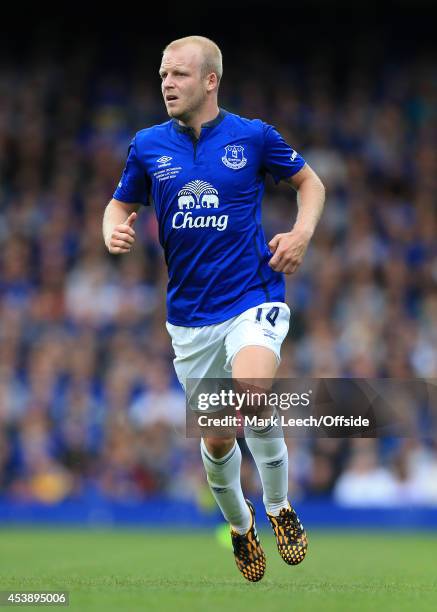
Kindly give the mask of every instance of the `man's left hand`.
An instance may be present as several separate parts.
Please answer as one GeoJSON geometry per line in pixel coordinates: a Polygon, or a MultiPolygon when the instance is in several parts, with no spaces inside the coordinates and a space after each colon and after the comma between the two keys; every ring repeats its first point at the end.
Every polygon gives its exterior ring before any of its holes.
{"type": "Polygon", "coordinates": [[[269,262],[270,267],[277,272],[282,272],[286,274],[293,274],[298,268],[302,261],[308,246],[311,236],[301,230],[295,228],[289,232],[275,235],[269,243],[269,248],[273,255],[269,262]]]}

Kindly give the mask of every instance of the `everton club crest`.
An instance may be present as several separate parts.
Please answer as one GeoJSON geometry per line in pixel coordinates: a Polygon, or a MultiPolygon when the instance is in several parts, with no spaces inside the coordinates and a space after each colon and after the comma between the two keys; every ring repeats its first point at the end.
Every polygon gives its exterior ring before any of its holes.
{"type": "Polygon", "coordinates": [[[225,147],[225,153],[222,158],[222,162],[228,167],[235,170],[239,169],[243,167],[247,164],[247,159],[244,155],[244,147],[240,145],[229,145],[225,147]]]}

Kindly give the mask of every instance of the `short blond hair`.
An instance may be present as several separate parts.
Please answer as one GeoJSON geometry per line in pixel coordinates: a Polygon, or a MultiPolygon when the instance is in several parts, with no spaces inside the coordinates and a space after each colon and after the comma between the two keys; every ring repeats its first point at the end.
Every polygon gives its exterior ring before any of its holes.
{"type": "Polygon", "coordinates": [[[219,84],[223,74],[222,55],[221,51],[217,44],[210,39],[202,36],[193,35],[177,39],[171,42],[164,48],[163,53],[172,48],[179,47],[188,44],[196,44],[201,48],[203,55],[203,62],[201,68],[202,76],[205,76],[213,71],[216,75],[219,84]]]}

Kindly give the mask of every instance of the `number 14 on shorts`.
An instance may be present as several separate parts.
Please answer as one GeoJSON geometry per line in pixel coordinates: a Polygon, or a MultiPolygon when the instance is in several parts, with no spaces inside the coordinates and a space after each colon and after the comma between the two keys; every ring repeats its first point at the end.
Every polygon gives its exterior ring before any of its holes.
{"type": "MultiPolygon", "coordinates": [[[[274,327],[275,327],[277,316],[278,318],[279,312],[279,308],[278,306],[274,306],[269,310],[265,316],[265,319],[274,327]]],[[[256,315],[256,321],[261,322],[262,320],[263,312],[263,308],[257,308],[256,315]]]]}

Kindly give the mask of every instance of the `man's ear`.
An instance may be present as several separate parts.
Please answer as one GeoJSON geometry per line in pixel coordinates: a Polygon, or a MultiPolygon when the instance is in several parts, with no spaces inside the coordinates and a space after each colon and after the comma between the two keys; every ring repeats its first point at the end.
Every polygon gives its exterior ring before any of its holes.
{"type": "Polygon", "coordinates": [[[214,73],[210,73],[207,77],[207,91],[211,91],[217,88],[218,82],[217,75],[213,72],[214,73]]]}

